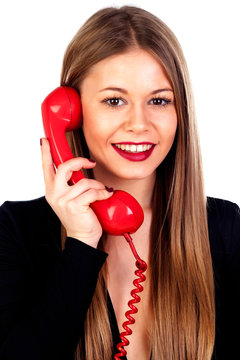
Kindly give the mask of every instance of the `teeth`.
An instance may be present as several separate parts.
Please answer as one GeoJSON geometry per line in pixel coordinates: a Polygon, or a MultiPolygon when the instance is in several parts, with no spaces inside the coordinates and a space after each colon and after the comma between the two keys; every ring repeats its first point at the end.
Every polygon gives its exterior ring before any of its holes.
{"type": "Polygon", "coordinates": [[[145,144],[141,145],[135,145],[125,144],[127,145],[119,144],[115,144],[116,147],[124,151],[131,152],[135,153],[142,152],[149,150],[153,145],[149,145],[145,144]]]}

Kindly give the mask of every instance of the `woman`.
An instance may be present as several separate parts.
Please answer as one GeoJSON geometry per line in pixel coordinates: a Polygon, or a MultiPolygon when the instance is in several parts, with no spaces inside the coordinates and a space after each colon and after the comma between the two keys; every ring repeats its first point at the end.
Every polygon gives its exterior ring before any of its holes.
{"type": "Polygon", "coordinates": [[[26,202],[6,202],[1,208],[1,269],[3,273],[1,284],[1,359],[72,359],[74,354],[76,359],[113,359],[134,276],[134,260],[127,243],[122,237],[109,235],[103,231],[97,218],[89,206],[93,202],[111,197],[114,189],[125,190],[136,198],[144,210],[144,223],[132,237],[140,255],[148,264],[147,277],[129,344],[126,348],[128,359],[223,359],[238,358],[237,334],[233,328],[239,322],[240,234],[240,217],[238,205],[227,201],[205,197],[204,192],[201,159],[188,71],[181,49],[175,37],[165,24],[151,14],[135,7],[123,7],[119,9],[107,8],[99,11],[86,22],[68,46],[63,63],[61,85],[74,87],[79,93],[82,102],[83,118],[82,128],[68,134],[68,141],[76,158],[61,164],[55,174],[48,139],[42,139],[43,170],[46,189],[46,197],[26,202]],[[72,186],[67,185],[73,171],[80,169],[84,171],[87,178],[72,186]]]}

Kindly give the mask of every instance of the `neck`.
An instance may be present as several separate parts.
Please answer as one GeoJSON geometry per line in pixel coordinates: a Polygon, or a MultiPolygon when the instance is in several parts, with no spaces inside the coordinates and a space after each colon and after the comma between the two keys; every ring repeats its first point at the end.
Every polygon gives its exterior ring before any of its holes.
{"type": "Polygon", "coordinates": [[[133,196],[139,203],[143,209],[143,210],[147,210],[151,208],[151,204],[153,191],[156,177],[156,172],[152,173],[151,175],[145,178],[139,179],[125,179],[108,175],[110,174],[104,173],[98,170],[97,165],[93,171],[95,179],[101,182],[108,187],[112,187],[115,190],[122,190],[127,192],[133,196]]]}

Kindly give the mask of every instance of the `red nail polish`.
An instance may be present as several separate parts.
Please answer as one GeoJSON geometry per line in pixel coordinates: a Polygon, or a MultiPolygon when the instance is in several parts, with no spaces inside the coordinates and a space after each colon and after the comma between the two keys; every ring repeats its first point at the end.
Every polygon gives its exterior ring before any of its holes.
{"type": "Polygon", "coordinates": [[[96,161],[92,159],[88,159],[90,162],[95,163],[96,161]]]}
{"type": "Polygon", "coordinates": [[[108,192],[113,192],[115,190],[111,187],[112,188],[108,188],[106,185],[105,187],[108,192]]]}
{"type": "Polygon", "coordinates": [[[40,146],[42,146],[42,138],[40,138],[40,146]]]}

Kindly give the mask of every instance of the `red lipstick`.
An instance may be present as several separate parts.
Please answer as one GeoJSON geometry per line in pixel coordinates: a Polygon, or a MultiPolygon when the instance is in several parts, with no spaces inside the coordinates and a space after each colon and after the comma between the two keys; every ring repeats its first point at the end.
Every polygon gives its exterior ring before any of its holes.
{"type": "Polygon", "coordinates": [[[153,146],[148,150],[136,153],[135,153],[120,149],[113,144],[112,145],[116,152],[124,158],[125,158],[130,161],[141,161],[145,160],[150,156],[153,151],[156,144],[155,144],[148,142],[141,142],[137,143],[129,142],[123,142],[119,143],[116,144],[122,145],[120,144],[127,145],[125,144],[133,145],[142,145],[146,144],[151,145],[153,146]]]}

